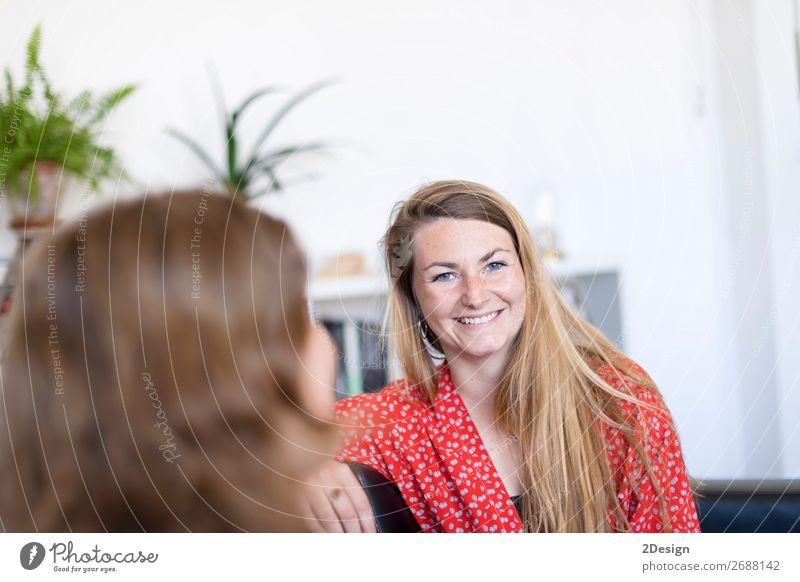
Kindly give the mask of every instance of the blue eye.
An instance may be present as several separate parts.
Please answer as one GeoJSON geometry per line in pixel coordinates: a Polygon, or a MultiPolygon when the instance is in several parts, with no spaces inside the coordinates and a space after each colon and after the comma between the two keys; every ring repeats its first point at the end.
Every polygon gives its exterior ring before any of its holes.
{"type": "Polygon", "coordinates": [[[450,281],[451,279],[446,277],[451,276],[455,274],[451,272],[447,272],[437,275],[433,280],[434,282],[443,281],[450,281]]]}
{"type": "Polygon", "coordinates": [[[506,266],[508,266],[504,263],[499,261],[494,261],[496,262],[488,263],[487,268],[491,271],[497,271],[501,269],[506,266]]]}

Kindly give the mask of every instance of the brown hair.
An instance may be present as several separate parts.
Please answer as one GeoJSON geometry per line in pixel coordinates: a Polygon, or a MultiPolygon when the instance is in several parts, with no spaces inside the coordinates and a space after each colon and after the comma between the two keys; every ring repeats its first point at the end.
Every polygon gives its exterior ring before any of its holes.
{"type": "Polygon", "coordinates": [[[88,217],[61,227],[26,252],[10,318],[3,368],[0,425],[0,518],[5,531],[290,531],[304,529],[295,516],[292,495],[298,477],[337,447],[333,428],[307,415],[297,401],[298,353],[308,334],[305,258],[285,224],[225,195],[196,191],[121,201],[88,217]]]}
{"type": "MultiPolygon", "coordinates": [[[[618,501],[598,420],[621,431],[636,450],[658,492],[660,488],[635,426],[622,421],[616,402],[621,399],[646,407],[631,395],[609,386],[595,371],[607,362],[621,379],[620,371],[655,390],[651,380],[634,368],[596,328],[582,319],[564,301],[545,270],[524,220],[513,206],[495,191],[481,184],[456,180],[429,183],[396,207],[384,239],[385,261],[391,282],[385,330],[391,328],[391,348],[411,385],[418,385],[431,401],[436,397],[435,364],[431,356],[431,347],[441,353],[441,346],[427,326],[420,326],[421,312],[413,291],[413,244],[415,232],[425,224],[444,218],[481,220],[499,226],[511,234],[527,283],[527,308],[522,327],[513,344],[509,363],[496,392],[495,410],[500,426],[519,439],[523,465],[519,471],[523,485],[523,517],[528,531],[557,532],[583,532],[610,531],[608,508],[612,507],[618,529],[630,529],[618,501]],[[419,329],[429,329],[424,340],[419,329]]],[[[663,531],[670,531],[669,518],[664,501],[660,495],[663,531]]]]}

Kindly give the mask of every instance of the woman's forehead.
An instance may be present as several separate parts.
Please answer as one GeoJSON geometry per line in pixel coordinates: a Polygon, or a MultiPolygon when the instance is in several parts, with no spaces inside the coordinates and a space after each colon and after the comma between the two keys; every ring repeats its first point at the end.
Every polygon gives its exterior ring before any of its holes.
{"type": "Polygon", "coordinates": [[[440,218],[421,227],[414,236],[414,250],[418,265],[427,259],[451,262],[478,261],[488,253],[497,249],[513,252],[514,248],[512,237],[506,230],[499,226],[485,221],[470,219],[462,219],[440,218]]]}

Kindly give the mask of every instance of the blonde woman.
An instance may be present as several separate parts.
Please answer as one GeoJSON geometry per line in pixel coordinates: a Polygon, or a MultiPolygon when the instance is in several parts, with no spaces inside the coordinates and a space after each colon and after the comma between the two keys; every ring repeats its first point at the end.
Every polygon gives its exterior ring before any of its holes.
{"type": "MultiPolygon", "coordinates": [[[[599,331],[576,315],[562,299],[546,273],[522,218],[508,201],[486,186],[461,180],[428,184],[397,208],[384,240],[386,267],[390,276],[389,317],[393,353],[406,377],[376,394],[363,394],[339,402],[335,409],[346,434],[337,460],[369,466],[397,486],[421,530],[436,532],[697,532],[699,524],[676,430],[662,397],[645,371],[621,354],[599,331]]],[[[346,465],[329,466],[318,476],[323,484],[309,500],[308,513],[318,531],[374,531],[373,517],[365,494],[346,465]]]]}

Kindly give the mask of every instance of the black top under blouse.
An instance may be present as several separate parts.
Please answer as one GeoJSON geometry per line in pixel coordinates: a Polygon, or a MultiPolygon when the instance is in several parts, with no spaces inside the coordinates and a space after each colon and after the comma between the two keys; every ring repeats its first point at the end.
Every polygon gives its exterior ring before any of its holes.
{"type": "MultiPolygon", "coordinates": [[[[365,492],[372,508],[377,532],[419,532],[420,528],[403,498],[396,484],[386,479],[382,474],[372,467],[356,463],[347,463],[355,475],[365,492]]],[[[518,495],[511,498],[520,516],[522,516],[522,497],[518,495]]]]}
{"type": "Polygon", "coordinates": [[[518,513],[521,519],[522,517],[522,499],[521,495],[516,495],[518,496],[512,496],[511,498],[518,513]]]}

